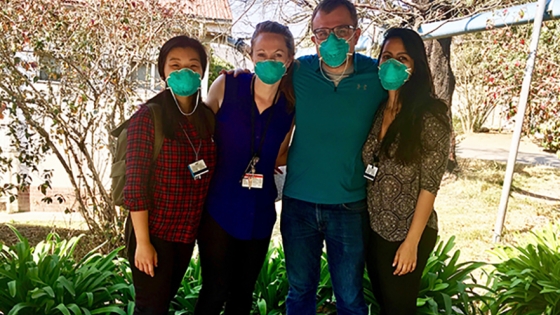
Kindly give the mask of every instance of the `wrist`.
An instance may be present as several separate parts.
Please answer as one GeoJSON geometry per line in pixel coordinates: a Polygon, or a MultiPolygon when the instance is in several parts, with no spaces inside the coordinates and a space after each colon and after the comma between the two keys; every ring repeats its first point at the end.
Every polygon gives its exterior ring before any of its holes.
{"type": "Polygon", "coordinates": [[[137,242],[137,246],[150,246],[151,244],[151,243],[149,239],[138,239],[137,242]]]}
{"type": "Polygon", "coordinates": [[[420,237],[416,237],[409,234],[405,239],[403,243],[407,243],[411,245],[418,246],[420,239],[420,237]]]}

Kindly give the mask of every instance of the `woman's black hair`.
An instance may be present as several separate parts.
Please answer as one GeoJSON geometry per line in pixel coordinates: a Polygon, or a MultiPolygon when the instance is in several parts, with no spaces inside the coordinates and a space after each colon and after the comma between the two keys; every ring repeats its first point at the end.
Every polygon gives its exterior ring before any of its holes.
{"type": "MultiPolygon", "coordinates": [[[[171,139],[175,139],[175,134],[180,123],[180,119],[183,115],[180,111],[169,89],[166,89],[149,100],[148,103],[156,103],[162,105],[163,130],[165,137],[171,139]]],[[[158,69],[160,77],[165,81],[166,79],[164,71],[166,59],[171,50],[175,48],[192,48],[199,56],[202,69],[205,70],[208,62],[208,57],[205,48],[198,40],[183,35],[171,38],[161,47],[158,59],[158,69]]],[[[192,108],[194,108],[198,97],[198,105],[192,116],[191,122],[194,126],[199,136],[205,140],[214,134],[215,120],[214,114],[203,102],[199,91],[197,94],[192,99],[192,108]]]]}
{"type": "Polygon", "coordinates": [[[384,47],[389,39],[400,38],[408,54],[414,62],[414,69],[409,79],[398,91],[398,103],[401,107],[393,122],[388,129],[381,145],[381,152],[389,156],[391,147],[398,137],[398,145],[395,154],[396,160],[403,164],[409,164],[418,161],[422,153],[421,135],[423,130],[423,119],[428,112],[442,122],[449,129],[450,123],[445,102],[436,96],[431,72],[429,66],[424,43],[419,34],[412,30],[401,28],[392,28],[387,31],[382,45],[380,54],[378,59],[380,63],[384,47]]]}

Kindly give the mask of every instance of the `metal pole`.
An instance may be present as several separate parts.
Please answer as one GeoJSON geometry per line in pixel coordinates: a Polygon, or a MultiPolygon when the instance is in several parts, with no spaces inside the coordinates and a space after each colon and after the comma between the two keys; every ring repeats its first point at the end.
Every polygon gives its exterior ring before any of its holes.
{"type": "MultiPolygon", "coordinates": [[[[516,25],[526,25],[534,20],[535,16],[538,16],[538,2],[533,2],[499,9],[492,11],[482,12],[473,16],[451,21],[447,20],[428,23],[420,25],[418,31],[423,38],[427,40],[432,39],[437,39],[464,34],[481,32],[487,30],[488,24],[492,25],[494,29],[505,27],[510,27],[516,25]]],[[[544,15],[543,20],[552,20],[556,18],[560,18],[560,1],[556,0],[547,0],[547,8],[544,15]]]]}
{"type": "Polygon", "coordinates": [[[514,131],[508,159],[503,188],[497,217],[494,229],[494,242],[500,241],[506,214],[511,186],[519,145],[528,98],[530,91],[533,70],[537,52],[543,18],[547,1],[545,0],[539,0],[534,20],[533,30],[529,56],[527,60],[520,98],[518,104],[514,131]]]}

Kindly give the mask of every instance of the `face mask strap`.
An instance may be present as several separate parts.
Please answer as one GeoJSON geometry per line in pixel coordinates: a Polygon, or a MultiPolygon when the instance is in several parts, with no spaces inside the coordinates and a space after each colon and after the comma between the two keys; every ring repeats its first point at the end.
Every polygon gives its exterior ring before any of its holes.
{"type": "MultiPolygon", "coordinates": [[[[324,72],[322,65],[320,65],[320,70],[323,77],[327,80],[331,82],[340,82],[346,73],[346,72],[348,65],[348,61],[346,58],[345,62],[345,66],[343,71],[338,78],[333,80],[334,79],[329,78],[324,72]]],[[[323,62],[322,57],[321,56],[320,61],[323,62]]]]}
{"type": "Polygon", "coordinates": [[[194,109],[189,113],[187,113],[183,112],[180,106],[172,89],[168,85],[167,90],[168,88],[171,92],[173,98],[177,107],[181,113],[182,114],[185,116],[191,116],[196,110],[199,104],[199,99],[200,87],[195,94],[192,95],[195,95],[196,93],[196,103],[194,109]]]}
{"type": "Polygon", "coordinates": [[[354,30],[354,31],[350,38],[344,40],[350,45],[350,43],[349,43],[354,37],[356,33],[356,30],[354,30]]]}

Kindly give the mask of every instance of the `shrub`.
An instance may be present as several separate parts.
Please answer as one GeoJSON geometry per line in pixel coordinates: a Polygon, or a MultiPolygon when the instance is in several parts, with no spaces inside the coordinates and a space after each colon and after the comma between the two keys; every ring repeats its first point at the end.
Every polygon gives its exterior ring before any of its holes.
{"type": "Polygon", "coordinates": [[[495,301],[490,308],[492,314],[555,315],[560,314],[560,240],[558,236],[560,232],[560,226],[556,225],[539,232],[532,232],[527,244],[513,247],[507,246],[495,249],[494,253],[503,261],[495,265],[495,270],[492,274],[495,301]]]}
{"type": "Polygon", "coordinates": [[[418,309],[418,314],[477,314],[479,311],[477,305],[482,302],[485,302],[485,297],[475,292],[476,288],[487,292],[490,289],[477,283],[472,273],[486,264],[482,262],[470,262],[457,263],[460,256],[460,250],[456,250],[451,256],[451,251],[455,244],[453,235],[447,242],[440,241],[431,255],[423,272],[420,293],[417,301],[418,309]]]}
{"type": "Polygon", "coordinates": [[[39,243],[35,248],[31,248],[27,240],[16,230],[12,228],[20,242],[11,247],[2,246],[0,256],[0,310],[8,315],[51,314],[77,315],[82,314],[125,314],[118,305],[118,301],[123,297],[121,290],[128,288],[128,284],[118,281],[119,268],[114,259],[122,248],[116,249],[106,256],[95,253],[95,250],[89,253],[76,264],[72,255],[81,237],[74,237],[68,241],[60,239],[58,235],[51,233],[44,242],[39,243]]]}
{"type": "MultiPolygon", "coordinates": [[[[7,315],[50,314],[76,315],[83,314],[133,314],[135,296],[131,272],[128,261],[117,256],[122,247],[116,249],[106,256],[97,253],[95,248],[77,263],[74,259],[74,251],[82,237],[74,237],[67,241],[52,233],[33,249],[26,239],[12,227],[20,242],[11,247],[3,246],[0,255],[0,311],[7,315]]],[[[475,288],[488,289],[474,282],[466,284],[473,271],[484,264],[476,262],[457,263],[460,252],[456,251],[450,256],[455,241],[453,236],[447,243],[440,242],[430,258],[422,276],[421,291],[418,300],[419,314],[477,314],[476,304],[487,300],[474,292],[475,288]]],[[[252,314],[263,315],[286,314],[285,298],[288,292],[288,282],[285,265],[285,257],[282,247],[271,244],[256,284],[252,314]]],[[[202,283],[200,260],[195,258],[191,262],[176,296],[171,304],[170,313],[176,315],[193,314],[202,283]]],[[[326,255],[322,254],[320,269],[320,279],[317,295],[318,314],[329,314],[337,312],[326,255]]],[[[371,314],[378,314],[378,307],[372,292],[368,275],[364,272],[364,292],[371,314]]],[[[551,288],[553,284],[543,283],[551,288]]]]}
{"type": "MultiPolygon", "coordinates": [[[[472,275],[474,271],[485,265],[485,263],[479,262],[469,262],[457,263],[460,256],[460,251],[456,250],[452,255],[450,253],[454,246],[455,237],[453,235],[447,242],[439,241],[435,249],[432,253],[423,272],[421,282],[419,296],[417,300],[418,314],[475,314],[479,313],[477,305],[487,298],[473,291],[477,288],[487,292],[487,287],[477,284],[472,275]],[[464,283],[467,281],[473,281],[470,283],[464,283]]],[[[371,284],[368,276],[366,272],[364,279],[364,293],[366,298],[366,302],[370,305],[370,314],[379,314],[379,308],[371,290],[371,284]]]]}
{"type": "Polygon", "coordinates": [[[281,246],[276,247],[272,242],[270,247],[256,284],[254,294],[254,302],[253,313],[260,315],[272,315],[285,314],[285,300],[289,288],[285,265],[285,258],[283,250],[281,246]]]}
{"type": "Polygon", "coordinates": [[[171,306],[172,314],[178,315],[189,314],[194,314],[194,311],[200,290],[202,286],[202,281],[200,259],[198,258],[193,258],[190,262],[189,267],[183,279],[180,287],[174,300],[172,301],[171,306]]]}
{"type": "Polygon", "coordinates": [[[555,116],[552,116],[547,120],[541,123],[537,129],[538,132],[542,135],[541,146],[546,150],[552,152],[560,152],[560,117],[559,119],[560,112],[556,113],[555,111],[555,116]]]}
{"type": "Polygon", "coordinates": [[[208,86],[210,87],[213,82],[217,79],[220,74],[221,71],[224,70],[229,71],[227,70],[232,70],[235,68],[233,65],[226,61],[220,58],[213,54],[211,54],[210,70],[208,86]]]}
{"type": "MultiPolygon", "coordinates": [[[[526,61],[529,57],[532,25],[521,25],[496,29],[488,25],[489,30],[485,32],[454,37],[452,63],[457,83],[456,89],[458,105],[453,114],[459,116],[465,132],[477,130],[484,122],[494,108],[505,114],[506,120],[512,120],[516,114],[521,90],[521,83],[525,74],[526,61]]],[[[536,135],[544,149],[554,152],[560,149],[560,100],[558,96],[560,92],[560,54],[556,53],[560,50],[560,22],[554,20],[543,22],[540,36],[538,56],[535,61],[527,108],[527,112],[523,130],[524,134],[536,135]]]]}

